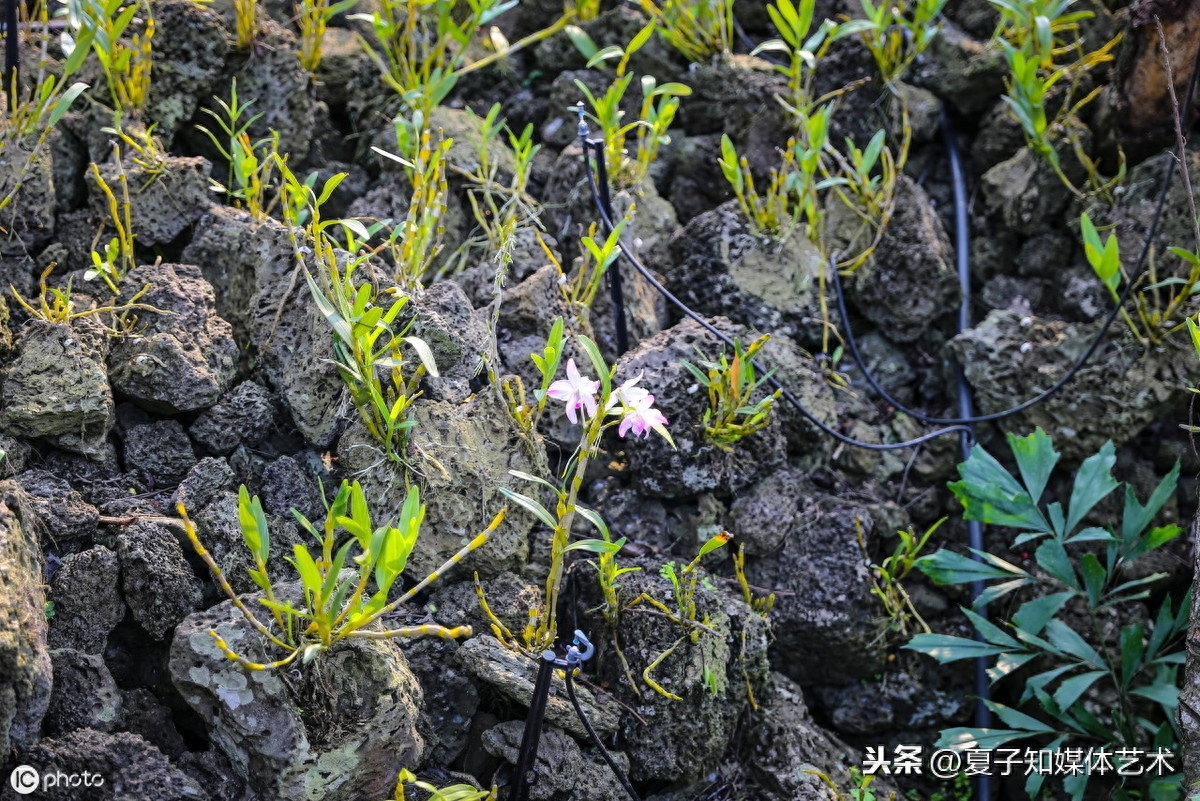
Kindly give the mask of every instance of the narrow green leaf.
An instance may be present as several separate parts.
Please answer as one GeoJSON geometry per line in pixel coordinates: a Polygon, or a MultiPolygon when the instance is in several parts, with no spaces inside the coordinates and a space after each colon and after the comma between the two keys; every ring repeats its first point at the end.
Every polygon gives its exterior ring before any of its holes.
{"type": "Polygon", "coordinates": [[[1011,433],[1006,437],[1016,460],[1026,489],[1031,500],[1035,504],[1039,501],[1051,474],[1060,457],[1059,453],[1054,450],[1050,437],[1039,427],[1031,434],[1025,437],[1019,437],[1011,433]]]}
{"type": "Polygon", "coordinates": [[[1072,592],[1059,592],[1031,600],[1023,604],[1012,618],[1014,625],[1033,635],[1041,634],[1045,626],[1074,595],[1072,592]]]}
{"type": "Polygon", "coordinates": [[[1098,670],[1076,675],[1062,681],[1054,694],[1055,701],[1063,709],[1071,708],[1080,697],[1100,678],[1108,675],[1106,671],[1098,670]]]}
{"type": "Polygon", "coordinates": [[[499,487],[499,492],[528,511],[535,515],[542,523],[552,529],[557,528],[557,521],[543,505],[537,501],[524,495],[514,492],[506,487],[499,487]]]}

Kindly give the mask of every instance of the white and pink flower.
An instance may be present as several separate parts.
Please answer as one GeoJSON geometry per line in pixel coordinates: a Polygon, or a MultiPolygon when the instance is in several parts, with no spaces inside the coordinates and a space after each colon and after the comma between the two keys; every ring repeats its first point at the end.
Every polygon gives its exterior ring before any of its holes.
{"type": "Polygon", "coordinates": [[[567,366],[567,378],[558,380],[551,384],[547,392],[549,397],[565,402],[567,416],[572,424],[577,423],[576,411],[582,407],[587,418],[596,415],[598,404],[596,394],[600,387],[600,382],[589,379],[580,374],[573,359],[569,359],[567,366]]]}

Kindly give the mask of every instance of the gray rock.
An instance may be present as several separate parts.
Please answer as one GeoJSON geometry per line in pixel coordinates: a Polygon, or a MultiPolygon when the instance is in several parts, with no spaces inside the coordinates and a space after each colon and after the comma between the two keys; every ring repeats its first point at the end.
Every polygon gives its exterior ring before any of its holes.
{"type": "Polygon", "coordinates": [[[797,230],[781,244],[759,237],[745,219],[735,200],[693,218],[671,241],[671,258],[665,271],[668,289],[692,309],[707,316],[724,316],[763,332],[783,334],[804,347],[813,347],[820,343],[820,334],[810,321],[822,318],[818,280],[824,266],[819,250],[797,230]]]}
{"type": "Polygon", "coordinates": [[[487,323],[483,315],[477,315],[461,287],[449,281],[436,283],[413,296],[409,305],[401,314],[408,315],[413,324],[408,334],[422,339],[429,346],[440,376],[425,378],[425,384],[429,387],[428,398],[455,403],[465,401],[471,394],[470,381],[484,369],[484,357],[491,346],[487,323]]]}
{"type": "Polygon", "coordinates": [[[47,736],[58,736],[73,730],[86,728],[101,731],[112,731],[120,717],[122,696],[102,656],[98,654],[87,654],[71,649],[58,649],[50,652],[53,668],[53,692],[43,725],[47,736]]]}
{"type": "MultiPolygon", "coordinates": [[[[844,766],[846,755],[854,753],[852,749],[820,728],[812,718],[805,704],[801,687],[786,676],[772,672],[769,686],[760,699],[761,707],[749,737],[749,754],[746,761],[750,774],[758,785],[781,801],[833,801],[845,797],[827,787],[819,778],[808,771],[819,771],[847,792],[855,786],[844,766]]],[[[885,777],[877,777],[872,787],[883,799],[891,788],[885,777]]]]}
{"type": "Polygon", "coordinates": [[[263,488],[261,495],[264,508],[267,514],[290,517],[292,510],[298,511],[311,521],[320,522],[324,516],[324,506],[317,486],[310,474],[306,472],[296,460],[289,456],[283,456],[267,465],[262,477],[263,488]]]}
{"type": "Polygon", "coordinates": [[[117,553],[121,563],[124,597],[135,620],[155,639],[163,640],[177,624],[202,605],[202,596],[200,583],[185,558],[176,536],[163,526],[143,521],[139,521],[123,528],[117,539],[117,553]]]}
{"type": "MultiPolygon", "coordinates": [[[[1183,394],[1183,387],[1195,385],[1199,372],[1193,352],[1184,353],[1178,342],[1150,351],[1118,339],[1110,338],[1064,390],[1024,411],[999,421],[1000,429],[1022,434],[1040,426],[1051,436],[1069,461],[1077,462],[1096,452],[1109,438],[1119,445],[1129,440],[1183,394]],[[1103,428],[1089,422],[1104,419],[1103,428]]],[[[956,360],[963,365],[981,413],[989,413],[1013,407],[1051,386],[1070,369],[1093,340],[1099,324],[1042,320],[1005,311],[993,311],[978,325],[954,338],[949,347],[956,360]]]]}
{"type": "Polygon", "coordinates": [[[849,297],[867,319],[876,324],[883,335],[896,342],[913,342],[943,315],[957,307],[960,292],[949,239],[925,191],[907,176],[898,177],[893,217],[872,257],[854,272],[853,279],[846,282],[849,297]]]}
{"type": "Polygon", "coordinates": [[[3,161],[0,165],[0,199],[12,195],[12,200],[0,214],[0,253],[16,255],[38,250],[50,241],[55,231],[55,189],[53,181],[53,161],[50,148],[43,146],[28,147],[15,137],[7,143],[3,161]]]}
{"type": "MultiPolygon", "coordinates": [[[[628,797],[613,776],[611,769],[593,749],[584,752],[577,742],[557,728],[548,725],[542,730],[534,769],[538,778],[530,789],[529,798],[533,801],[617,801],[628,797]]],[[[521,721],[507,721],[491,728],[483,733],[483,746],[489,753],[515,765],[525,726],[521,721]]],[[[619,767],[627,771],[628,759],[622,752],[611,752],[619,767]]]]}
{"type": "Polygon", "coordinates": [[[1007,72],[1007,66],[1002,51],[970,37],[952,23],[944,22],[924,58],[920,59],[909,72],[907,79],[915,85],[929,89],[943,98],[962,115],[973,117],[987,109],[1004,90],[1004,78],[1007,72]]]}
{"type": "MultiPolygon", "coordinates": [[[[180,256],[183,263],[199,265],[204,277],[214,288],[217,313],[232,326],[235,339],[243,348],[251,339],[249,324],[254,308],[251,299],[264,290],[268,295],[259,302],[272,305],[268,313],[273,316],[296,266],[289,229],[274,219],[254,220],[247,211],[225,207],[214,207],[197,222],[191,241],[180,256]]],[[[305,289],[301,280],[291,290],[305,289]]]]}
{"type": "MultiPolygon", "coordinates": [[[[621,381],[642,375],[639,385],[655,396],[655,405],[666,416],[676,449],[654,433],[644,438],[627,437],[624,446],[629,458],[629,471],[635,487],[645,494],[660,497],[678,497],[704,492],[730,493],[747,486],[757,477],[782,464],[786,456],[786,442],[778,417],[773,418],[766,428],[742,439],[726,451],[708,442],[701,423],[704,411],[710,407],[707,393],[697,385],[694,376],[681,365],[682,359],[693,362],[716,357],[724,347],[716,338],[689,319],[648,340],[621,358],[616,380],[621,381]]],[[[752,337],[719,318],[714,323],[728,334],[749,341],[752,337]]]]}
{"type": "MultiPolygon", "coordinates": [[[[425,703],[421,731],[429,745],[429,754],[425,763],[435,765],[449,765],[454,763],[467,745],[471,728],[480,703],[480,694],[471,678],[457,670],[458,661],[456,655],[459,645],[456,641],[430,637],[414,640],[399,640],[410,668],[424,692],[425,703]]],[[[439,621],[445,622],[444,617],[439,614],[439,621]]]]}
{"type": "MultiPolygon", "coordinates": [[[[242,529],[239,521],[237,481],[233,469],[222,459],[206,459],[199,462],[180,485],[172,500],[173,504],[183,503],[194,525],[200,541],[221,569],[225,578],[236,592],[251,592],[257,588],[247,572],[254,567],[254,561],[245,544],[242,529]]],[[[296,573],[288,560],[292,555],[294,545],[301,542],[297,525],[289,512],[284,516],[267,515],[270,534],[270,551],[267,566],[268,574],[274,582],[295,581],[296,573]]]]}
{"type": "Polygon", "coordinates": [[[83,653],[96,654],[103,652],[108,635],[124,617],[126,609],[119,590],[119,562],[116,554],[101,544],[82,552],[67,556],[51,582],[51,599],[54,605],[54,614],[50,621],[48,644],[54,648],[69,648],[83,653]]]}
{"type": "MultiPolygon", "coordinates": [[[[458,664],[474,679],[498,691],[506,697],[527,707],[531,704],[538,667],[537,663],[520,653],[505,647],[495,638],[485,633],[462,642],[455,653],[458,664]]],[[[546,706],[546,720],[583,740],[587,735],[567,697],[563,680],[556,676],[552,681],[554,686],[546,706]]],[[[618,730],[619,714],[614,704],[601,704],[587,688],[577,685],[575,689],[581,706],[593,727],[602,738],[618,730]]]]}
{"type": "Polygon", "coordinates": [[[227,455],[236,449],[239,444],[257,445],[270,435],[278,426],[276,403],[273,394],[260,384],[253,381],[246,381],[239,384],[223,396],[217,404],[200,415],[189,429],[190,436],[202,450],[219,455],[227,455]]]}
{"type": "Polygon", "coordinates": [[[0,427],[11,435],[32,438],[47,438],[63,449],[91,456],[100,454],[107,434],[114,421],[114,405],[104,366],[85,350],[79,336],[70,326],[33,322],[25,328],[19,342],[18,354],[5,371],[0,394],[0,427]]]}
{"type": "Polygon", "coordinates": [[[188,751],[186,743],[175,726],[173,710],[159,701],[152,692],[144,688],[136,688],[122,692],[121,698],[120,716],[117,728],[140,736],[176,762],[188,751]]]}
{"type": "Polygon", "coordinates": [[[781,525],[781,521],[789,521],[800,511],[801,493],[809,489],[802,474],[789,468],[785,468],[772,473],[738,495],[730,505],[727,522],[729,529],[739,544],[745,545],[747,554],[753,556],[767,556],[777,551],[784,543],[787,533],[787,525],[781,525]]]}
{"type": "Polygon", "coordinates": [[[140,317],[145,327],[137,334],[124,337],[115,344],[109,358],[110,375],[114,391],[149,411],[167,414],[195,411],[214,405],[233,380],[239,354],[229,324],[216,315],[214,289],[202,277],[199,267],[176,264],[157,264],[138,267],[126,276],[121,284],[132,294],[148,284],[150,289],[140,300],[167,314],[143,313],[140,317]]]}
{"type": "MultiPolygon", "coordinates": [[[[421,479],[421,501],[428,507],[422,533],[410,557],[408,570],[419,577],[429,573],[478,534],[507,502],[499,491],[499,486],[526,492],[529,484],[509,474],[510,469],[548,476],[542,444],[523,436],[494,392],[483,392],[460,404],[418,401],[408,451],[411,468],[421,479]]],[[[404,466],[388,461],[361,424],[353,424],[337,443],[340,464],[347,474],[361,482],[377,525],[397,517],[407,494],[404,466]]],[[[535,521],[531,514],[510,507],[509,515],[485,546],[463,559],[463,568],[491,576],[508,569],[520,570],[528,555],[528,535],[535,521]]]]}
{"type": "MultiPolygon", "coordinates": [[[[739,714],[749,695],[760,693],[767,675],[768,623],[731,591],[708,584],[702,576],[695,590],[696,620],[710,631],[687,629],[644,606],[629,608],[629,604],[645,593],[674,607],[672,586],[666,579],[649,570],[623,575],[619,593],[625,608],[621,613],[620,628],[623,650],[636,676],[670,649],[675,649],[653,669],[652,679],[680,699],[670,699],[646,686],[639,687],[640,697],[632,697],[622,681],[620,692],[644,719],[655,722],[645,727],[627,716],[621,721],[633,781],[679,781],[696,779],[721,759],[735,736],[739,714]]],[[[675,569],[682,569],[681,559],[675,569]]]]}
{"type": "Polygon", "coordinates": [[[0,486],[0,754],[26,747],[37,740],[50,699],[52,682],[52,668],[47,646],[47,626],[42,575],[43,563],[40,546],[33,529],[34,518],[23,492],[13,482],[2,482],[0,486]]]}
{"type": "MultiPolygon", "coordinates": [[[[168,146],[184,124],[193,118],[201,101],[208,100],[221,73],[229,45],[220,17],[212,9],[182,0],[164,0],[154,6],[155,34],[153,42],[153,76],[147,101],[146,118],[155,121],[154,133],[168,146]]],[[[216,130],[212,122],[206,120],[205,125],[216,130]]]]}
{"type": "MultiPolygon", "coordinates": [[[[988,169],[982,176],[981,183],[982,194],[988,211],[999,216],[1008,227],[1022,234],[1034,235],[1054,228],[1072,198],[1071,192],[1046,159],[1026,147],[1018,150],[1016,154],[988,169]]],[[[1078,185],[1084,180],[1085,173],[1075,156],[1072,145],[1065,135],[1055,145],[1064,174],[1078,185]]],[[[1073,128],[1085,151],[1090,148],[1091,134],[1081,122],[1070,117],[1063,125],[1073,128]]]]}
{"type": "MultiPolygon", "coordinates": [[[[284,656],[252,630],[229,600],[190,617],[179,626],[172,644],[169,665],[172,681],[192,710],[203,720],[215,745],[230,759],[236,772],[245,776],[256,797],[268,801],[357,801],[364,798],[383,798],[392,791],[398,769],[419,764],[425,745],[416,727],[422,705],[422,692],[398,646],[387,640],[351,639],[316,657],[295,680],[276,670],[247,671],[223,655],[209,632],[214,629],[237,653],[256,662],[270,661],[284,656]]],[[[276,586],[279,598],[295,598],[299,585],[276,586]]]]}
{"type": "MultiPolygon", "coordinates": [[[[194,223],[214,204],[214,194],[209,188],[210,162],[202,157],[184,157],[166,156],[161,171],[151,171],[128,160],[119,166],[111,160],[99,165],[100,177],[116,197],[119,205],[125,203],[122,176],[128,192],[131,225],[139,247],[151,247],[169,244],[194,223]]],[[[109,215],[109,198],[97,181],[94,172],[89,169],[85,175],[88,183],[90,208],[97,217],[104,219],[109,215]]]]}
{"type": "MultiPolygon", "coordinates": [[[[239,99],[255,98],[252,114],[259,115],[249,126],[248,132],[253,142],[268,136],[274,131],[279,133],[278,152],[288,154],[290,162],[295,165],[302,164],[309,152],[317,120],[317,104],[311,89],[311,77],[298,61],[298,40],[290,30],[271,20],[260,18],[260,28],[253,57],[241,61],[234,75],[239,99]]],[[[217,95],[228,104],[230,100],[228,91],[224,90],[217,95]]],[[[201,100],[207,106],[212,102],[206,97],[201,100]]]]}
{"type": "MultiPolygon", "coordinates": [[[[503,368],[510,373],[519,376],[529,391],[540,386],[541,376],[530,357],[532,353],[542,353],[555,318],[571,319],[571,313],[564,300],[558,282],[558,273],[552,265],[546,264],[530,276],[503,293],[497,329],[497,345],[503,368]]],[[[565,353],[572,354],[576,351],[572,341],[565,353]]]]}
{"type": "Polygon", "coordinates": [[[799,511],[781,518],[778,525],[787,529],[782,549],[764,558],[747,557],[746,574],[751,584],[788,591],[794,595],[780,595],[770,617],[775,640],[773,646],[783,673],[801,683],[845,683],[874,674],[882,666],[885,653],[877,622],[883,611],[870,591],[871,584],[855,529],[860,525],[869,542],[875,522],[870,507],[860,501],[831,497],[812,488],[795,490],[799,503],[799,511]]]}
{"type": "Polygon", "coordinates": [[[67,481],[45,470],[35,469],[20,474],[16,480],[28,494],[28,501],[37,517],[37,532],[58,548],[76,550],[79,543],[89,543],[95,533],[99,517],[99,511],[84,499],[67,481]]]}
{"type": "Polygon", "coordinates": [[[144,474],[155,487],[174,486],[183,478],[196,462],[196,457],[189,439],[181,424],[173,419],[132,426],[124,435],[124,457],[127,468],[144,474]]]}
{"type": "MultiPolygon", "coordinates": [[[[279,273],[269,272],[265,264],[251,301],[248,328],[252,350],[257,354],[262,375],[275,390],[297,429],[308,442],[321,449],[331,446],[335,438],[345,397],[345,386],[334,365],[333,334],[327,322],[317,307],[303,277],[289,269],[279,273]]],[[[272,267],[282,266],[272,260],[272,267]]]]}
{"type": "Polygon", "coordinates": [[[21,761],[36,766],[43,775],[57,773],[82,775],[85,771],[91,775],[92,786],[72,788],[70,798],[74,801],[203,801],[211,797],[202,786],[173,765],[166,756],[137,735],[125,732],[111,734],[88,729],[78,729],[58,738],[44,740],[19,754],[21,761]]]}

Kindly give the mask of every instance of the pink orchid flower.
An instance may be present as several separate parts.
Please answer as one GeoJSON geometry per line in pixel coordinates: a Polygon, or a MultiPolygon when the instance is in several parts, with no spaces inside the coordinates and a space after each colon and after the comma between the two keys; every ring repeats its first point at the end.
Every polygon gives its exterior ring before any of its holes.
{"type": "Polygon", "coordinates": [[[586,418],[596,415],[598,403],[595,393],[599,390],[600,382],[589,379],[580,374],[573,359],[569,359],[567,366],[567,378],[558,380],[551,384],[547,392],[549,397],[562,401],[566,404],[566,414],[572,424],[577,424],[576,409],[584,408],[586,418]]]}
{"type": "Polygon", "coordinates": [[[645,389],[636,385],[643,375],[639,375],[625,382],[611,394],[608,404],[609,413],[621,414],[621,421],[618,428],[619,436],[624,437],[632,429],[635,435],[644,439],[651,430],[657,431],[669,441],[671,439],[665,428],[668,421],[662,413],[653,407],[655,398],[645,389]],[[620,409],[614,409],[619,403],[620,409]]]}

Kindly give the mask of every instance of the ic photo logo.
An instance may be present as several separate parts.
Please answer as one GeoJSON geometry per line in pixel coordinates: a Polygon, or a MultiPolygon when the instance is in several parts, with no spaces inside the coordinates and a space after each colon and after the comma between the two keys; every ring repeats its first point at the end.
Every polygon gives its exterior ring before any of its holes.
{"type": "MultiPolygon", "coordinates": [[[[28,795],[39,789],[44,793],[55,789],[61,793],[69,793],[69,789],[83,787],[99,787],[104,785],[104,776],[88,771],[67,774],[61,771],[42,773],[32,766],[20,764],[9,777],[9,784],[15,792],[21,795],[28,795]]],[[[75,797],[69,794],[64,797],[75,797]]]]}
{"type": "Polygon", "coordinates": [[[39,787],[40,781],[40,776],[38,771],[33,767],[26,765],[19,765],[11,774],[9,780],[10,785],[18,794],[25,795],[32,793],[39,787]]]}

